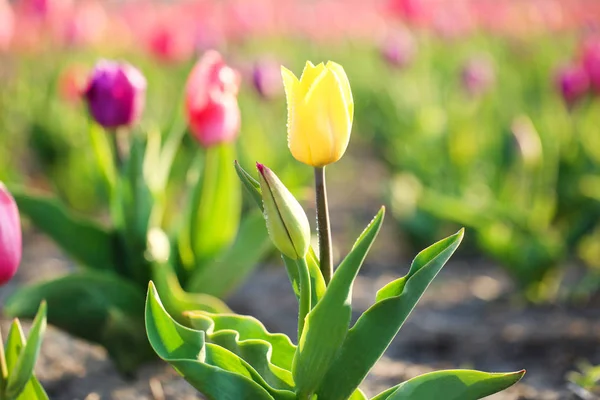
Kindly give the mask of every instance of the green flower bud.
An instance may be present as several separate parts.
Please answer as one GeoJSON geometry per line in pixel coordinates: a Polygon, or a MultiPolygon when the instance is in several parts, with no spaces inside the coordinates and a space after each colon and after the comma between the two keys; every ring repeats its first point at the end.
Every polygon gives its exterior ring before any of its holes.
{"type": "Polygon", "coordinates": [[[261,187],[265,218],[269,235],[272,241],[281,253],[294,260],[304,258],[308,251],[310,243],[310,226],[306,215],[302,207],[294,197],[278,178],[270,169],[259,163],[256,163],[259,174],[259,182],[261,187]]]}

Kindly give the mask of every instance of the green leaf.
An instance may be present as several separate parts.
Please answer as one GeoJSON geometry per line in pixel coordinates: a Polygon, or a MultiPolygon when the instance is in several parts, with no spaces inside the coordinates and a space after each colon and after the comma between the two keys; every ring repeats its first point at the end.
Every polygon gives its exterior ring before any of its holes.
{"type": "Polygon", "coordinates": [[[363,313],[356,323],[348,332],[340,351],[323,380],[317,392],[320,399],[335,400],[346,399],[360,384],[372,367],[383,354],[401,327],[428,286],[457,248],[463,237],[463,229],[457,233],[433,245],[419,253],[413,262],[407,275],[388,284],[378,292],[376,303],[363,313]]]}
{"type": "Polygon", "coordinates": [[[221,300],[211,295],[203,293],[188,293],[183,290],[177,277],[171,265],[168,263],[152,262],[152,278],[155,283],[157,291],[161,293],[165,307],[178,323],[184,324],[189,320],[184,315],[185,311],[198,310],[213,312],[230,312],[229,307],[221,300]]]}
{"type": "MultiPolygon", "coordinates": [[[[326,285],[321,271],[319,267],[319,261],[312,247],[310,247],[306,257],[306,260],[308,267],[311,280],[311,303],[313,307],[321,300],[325,293],[326,289],[326,285]]],[[[282,254],[286,269],[292,285],[293,290],[298,300],[300,297],[300,287],[299,282],[298,267],[295,260],[293,260],[282,254]]]]}
{"type": "Polygon", "coordinates": [[[217,314],[198,311],[190,311],[185,314],[189,319],[191,326],[195,329],[202,330],[210,334],[222,331],[237,331],[239,335],[239,340],[259,339],[268,343],[272,347],[271,362],[275,365],[290,372],[292,368],[292,363],[296,347],[286,335],[278,333],[274,334],[268,332],[262,323],[254,317],[234,314],[217,314]]]}
{"type": "MultiPolygon", "coordinates": [[[[33,372],[40,349],[43,335],[46,327],[46,303],[42,302],[32,325],[27,341],[25,342],[22,332],[18,323],[11,336],[11,345],[18,353],[18,357],[9,368],[9,372],[6,389],[6,397],[9,399],[15,398],[21,394],[33,377],[33,372]]],[[[7,349],[7,353],[13,353],[13,349],[7,349]]],[[[11,358],[16,355],[14,353],[11,358]]]]}
{"type": "Polygon", "coordinates": [[[359,389],[358,389],[353,392],[353,393],[349,398],[348,400],[368,400],[368,397],[359,389]]]}
{"type": "Polygon", "coordinates": [[[501,391],[517,383],[525,374],[524,370],[511,373],[489,373],[471,370],[446,370],[433,372],[418,376],[403,383],[388,397],[381,397],[381,400],[425,400],[442,398],[446,400],[477,400],[501,391]]]}
{"type": "Polygon", "coordinates": [[[262,196],[261,192],[260,183],[241,167],[237,160],[234,163],[235,170],[244,187],[251,196],[254,201],[263,213],[264,213],[262,196]]]}
{"type": "Polygon", "coordinates": [[[135,370],[139,364],[152,358],[152,351],[143,330],[144,324],[143,320],[144,298],[143,292],[135,285],[113,274],[93,271],[87,271],[68,275],[55,280],[21,288],[7,300],[4,310],[8,316],[32,317],[39,301],[46,299],[49,306],[48,322],[82,339],[103,345],[106,348],[120,370],[126,373],[135,370]]]}
{"type": "Polygon", "coordinates": [[[189,279],[187,286],[188,291],[209,294],[220,298],[224,298],[238,287],[258,265],[258,264],[273,247],[268,235],[262,214],[255,212],[247,215],[242,221],[235,242],[217,259],[194,271],[189,279]]]}
{"type": "MultiPolygon", "coordinates": [[[[370,248],[380,229],[384,215],[384,208],[382,208],[358,239],[350,252],[335,272],[324,296],[308,315],[306,319],[304,328],[293,363],[293,373],[297,388],[297,392],[301,398],[311,395],[318,387],[343,342],[349,327],[351,315],[351,296],[353,283],[364,260],[370,248]]],[[[354,390],[353,390],[344,397],[348,398],[354,390]]]]}
{"type": "MultiPolygon", "coordinates": [[[[11,371],[17,363],[19,355],[26,343],[26,339],[21,326],[19,320],[15,319],[11,325],[6,345],[6,350],[8,370],[11,371]]],[[[22,391],[18,395],[15,400],[47,400],[48,397],[40,383],[33,374],[22,391]]]]}
{"type": "Polygon", "coordinates": [[[100,270],[111,270],[116,271],[117,256],[115,246],[115,238],[113,234],[91,221],[82,219],[69,212],[59,201],[48,197],[28,194],[20,190],[11,188],[12,193],[22,214],[26,216],[42,231],[51,237],[63,250],[85,266],[100,270]]]}
{"type": "Polygon", "coordinates": [[[231,163],[235,158],[235,148],[233,144],[223,144],[206,149],[205,162],[203,172],[194,190],[192,198],[192,211],[190,221],[191,246],[194,253],[197,265],[201,265],[214,257],[233,242],[238,231],[241,213],[241,189],[235,172],[231,167],[231,163]]]}
{"type": "Polygon", "coordinates": [[[231,352],[216,345],[205,342],[205,333],[187,328],[179,324],[170,317],[161,303],[154,285],[150,281],[146,305],[146,329],[149,340],[157,355],[170,364],[193,386],[209,399],[272,400],[276,399],[260,384],[255,379],[262,380],[253,368],[247,363],[231,352]]]}

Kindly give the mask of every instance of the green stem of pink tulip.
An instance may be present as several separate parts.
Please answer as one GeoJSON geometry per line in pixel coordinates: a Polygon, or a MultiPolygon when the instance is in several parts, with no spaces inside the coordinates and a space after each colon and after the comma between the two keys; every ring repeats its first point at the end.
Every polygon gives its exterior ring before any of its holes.
{"type": "Polygon", "coordinates": [[[316,203],[317,225],[320,259],[320,269],[324,278],[325,284],[329,283],[333,274],[332,245],[330,224],[325,175],[325,167],[315,167],[315,185],[316,203]]]}
{"type": "Polygon", "coordinates": [[[124,160],[122,146],[119,139],[120,132],[118,130],[114,130],[108,133],[111,138],[113,147],[115,166],[118,176],[122,168],[124,160]]]}

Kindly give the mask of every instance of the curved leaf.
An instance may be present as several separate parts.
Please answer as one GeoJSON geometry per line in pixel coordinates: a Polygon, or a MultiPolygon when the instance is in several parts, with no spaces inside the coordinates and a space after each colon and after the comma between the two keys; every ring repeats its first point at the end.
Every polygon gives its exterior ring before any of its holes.
{"type": "Polygon", "coordinates": [[[272,333],[268,332],[262,323],[254,317],[234,314],[216,314],[198,311],[192,311],[184,314],[189,318],[192,328],[205,331],[209,335],[213,333],[225,330],[233,330],[238,332],[240,340],[259,339],[270,344],[272,348],[271,357],[271,362],[275,365],[286,370],[291,371],[293,359],[296,347],[286,335],[278,333],[272,333]]]}
{"type": "Polygon", "coordinates": [[[413,262],[407,275],[388,284],[378,292],[376,303],[363,313],[356,323],[348,332],[340,351],[323,380],[317,392],[319,399],[330,400],[342,400],[347,398],[360,384],[372,367],[383,354],[403,324],[426,289],[457,248],[463,237],[463,229],[457,233],[433,245],[419,253],[413,262]]]}
{"type": "Polygon", "coordinates": [[[179,324],[170,317],[164,308],[152,283],[150,281],[146,306],[146,329],[151,345],[159,356],[170,364],[193,386],[210,399],[246,399],[251,400],[283,398],[294,399],[292,392],[274,389],[267,384],[256,371],[245,361],[233,353],[220,346],[205,342],[205,332],[190,329],[179,324]]]}
{"type": "Polygon", "coordinates": [[[7,315],[30,318],[34,315],[38,304],[45,298],[49,306],[48,322],[78,337],[103,345],[122,372],[131,372],[142,362],[151,359],[153,354],[143,331],[144,296],[137,286],[113,274],[93,271],[87,271],[68,275],[49,282],[44,282],[20,289],[7,300],[4,310],[7,315]]]}
{"type": "Polygon", "coordinates": [[[457,400],[477,400],[501,391],[517,383],[525,374],[524,370],[511,373],[489,373],[471,370],[447,370],[433,372],[413,378],[399,385],[397,390],[387,397],[382,397],[381,400],[428,400],[432,399],[457,400]]]}
{"type": "Polygon", "coordinates": [[[56,199],[49,197],[29,194],[17,189],[11,189],[12,194],[16,201],[21,213],[29,218],[33,224],[50,237],[67,253],[85,266],[99,270],[108,270],[117,271],[117,262],[116,237],[110,232],[93,222],[75,216],[56,199]]]}
{"type": "Polygon", "coordinates": [[[162,263],[157,261],[152,263],[152,278],[154,281],[158,292],[161,293],[166,308],[171,315],[179,322],[183,324],[188,320],[183,313],[192,310],[198,310],[214,312],[230,312],[229,307],[221,300],[211,295],[203,293],[190,293],[186,292],[182,289],[178,279],[172,267],[169,263],[162,263]]]}
{"type": "MultiPolygon", "coordinates": [[[[370,248],[380,229],[384,215],[384,208],[382,208],[358,239],[350,252],[337,269],[322,299],[306,317],[305,325],[294,359],[292,371],[300,398],[309,396],[316,390],[341,346],[348,331],[351,317],[351,295],[354,280],[370,248]]],[[[343,366],[339,372],[346,372],[347,366],[343,366]]],[[[347,399],[354,391],[354,389],[345,395],[347,399]]]]}

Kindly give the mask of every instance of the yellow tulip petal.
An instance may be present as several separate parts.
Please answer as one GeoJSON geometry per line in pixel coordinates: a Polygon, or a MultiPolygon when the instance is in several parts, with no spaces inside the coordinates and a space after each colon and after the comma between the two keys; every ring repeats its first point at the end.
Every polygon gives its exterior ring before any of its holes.
{"type": "Polygon", "coordinates": [[[351,121],[342,87],[335,73],[327,69],[315,82],[306,96],[300,111],[298,118],[310,138],[309,144],[313,165],[322,166],[335,162],[343,155],[349,142],[351,127],[351,121]]]}
{"type": "Polygon", "coordinates": [[[349,80],[343,68],[340,64],[331,61],[327,61],[326,68],[331,70],[334,72],[340,83],[348,109],[350,119],[352,122],[354,108],[353,99],[350,86],[349,80]]]}
{"type": "Polygon", "coordinates": [[[300,80],[300,84],[302,88],[303,96],[309,91],[311,87],[317,79],[323,72],[326,69],[324,64],[320,63],[315,66],[309,61],[307,62],[301,76],[300,80]]]}

